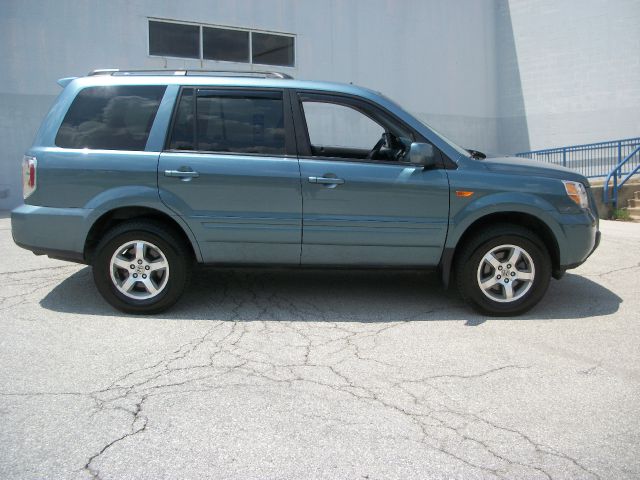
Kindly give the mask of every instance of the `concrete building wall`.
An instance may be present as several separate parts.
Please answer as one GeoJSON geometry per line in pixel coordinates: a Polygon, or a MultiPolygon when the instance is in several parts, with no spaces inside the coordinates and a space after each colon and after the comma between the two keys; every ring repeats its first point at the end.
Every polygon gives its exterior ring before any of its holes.
{"type": "Polygon", "coordinates": [[[499,84],[498,93],[500,150],[515,152],[527,147],[535,149],[640,136],[640,21],[640,0],[574,0],[511,0],[500,4],[496,12],[499,37],[496,46],[499,84]]]}
{"type": "Polygon", "coordinates": [[[59,77],[83,75],[95,68],[166,68],[249,69],[247,64],[151,57],[148,53],[148,17],[296,34],[296,64],[294,68],[275,68],[299,78],[351,82],[381,91],[459,144],[489,152],[514,152],[540,147],[639,135],[640,131],[640,30],[636,28],[640,19],[639,0],[602,1],[504,0],[193,0],[178,2],[171,0],[1,0],[0,13],[0,209],[10,208],[21,202],[20,159],[31,142],[39,123],[60,90],[55,82],[59,77]]]}
{"type": "Polygon", "coordinates": [[[465,144],[493,150],[496,144],[495,59],[493,41],[495,14],[492,0],[408,0],[404,2],[389,0],[342,1],[338,0],[192,0],[186,3],[167,0],[54,1],[4,0],[0,4],[0,143],[0,198],[0,209],[14,207],[20,200],[19,165],[22,154],[30,144],[41,119],[60,90],[55,81],[61,77],[83,75],[94,68],[171,68],[248,69],[246,64],[150,57],[147,49],[148,17],[188,21],[217,25],[244,27],[296,34],[296,68],[274,68],[291,74],[297,78],[352,82],[383,92],[438,129],[465,144]]]}

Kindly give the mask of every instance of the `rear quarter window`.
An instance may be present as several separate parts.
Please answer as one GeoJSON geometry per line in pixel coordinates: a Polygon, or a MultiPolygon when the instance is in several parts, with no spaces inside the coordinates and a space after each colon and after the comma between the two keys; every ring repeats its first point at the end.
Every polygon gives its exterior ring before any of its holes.
{"type": "Polygon", "coordinates": [[[132,150],[141,151],[145,149],[146,143],[161,100],[167,86],[136,86],[105,86],[85,88],[78,93],[67,112],[54,141],[57,147],[81,149],[132,150]]]}

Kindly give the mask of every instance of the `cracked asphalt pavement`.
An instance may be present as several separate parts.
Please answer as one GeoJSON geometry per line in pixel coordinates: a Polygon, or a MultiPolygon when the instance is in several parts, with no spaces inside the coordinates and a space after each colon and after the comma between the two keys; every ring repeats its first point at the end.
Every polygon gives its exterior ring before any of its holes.
{"type": "Polygon", "coordinates": [[[444,291],[435,273],[354,271],[320,271],[198,270],[184,299],[171,312],[151,318],[115,313],[96,292],[89,267],[37,257],[13,245],[7,215],[0,219],[0,479],[160,479],[164,478],[301,479],[638,479],[640,475],[640,224],[602,222],[603,242],[588,262],[552,284],[541,304],[527,315],[512,319],[487,318],[469,311],[454,291],[444,291]]]}

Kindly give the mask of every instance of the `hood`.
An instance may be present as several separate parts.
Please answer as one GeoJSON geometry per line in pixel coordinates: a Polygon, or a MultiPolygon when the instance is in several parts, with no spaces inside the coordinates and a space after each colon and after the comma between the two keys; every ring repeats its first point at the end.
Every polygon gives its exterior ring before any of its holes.
{"type": "Polygon", "coordinates": [[[495,158],[489,158],[482,160],[477,160],[481,163],[489,170],[493,172],[506,174],[525,175],[554,178],[564,180],[578,181],[588,185],[586,177],[568,168],[553,164],[519,157],[497,157],[495,158]]]}

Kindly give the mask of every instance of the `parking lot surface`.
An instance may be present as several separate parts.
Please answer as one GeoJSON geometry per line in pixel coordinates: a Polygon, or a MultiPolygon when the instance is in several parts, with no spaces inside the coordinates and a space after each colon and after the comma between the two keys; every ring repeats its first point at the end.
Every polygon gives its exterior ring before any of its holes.
{"type": "Polygon", "coordinates": [[[603,242],[588,262],[552,284],[542,303],[527,315],[512,319],[487,318],[469,311],[454,291],[444,291],[435,273],[327,271],[198,270],[184,299],[172,311],[152,318],[119,314],[101,299],[93,284],[89,267],[34,256],[12,244],[9,218],[0,219],[0,479],[88,478],[117,479],[205,478],[486,479],[632,479],[640,476],[640,224],[602,222],[603,242]]]}

